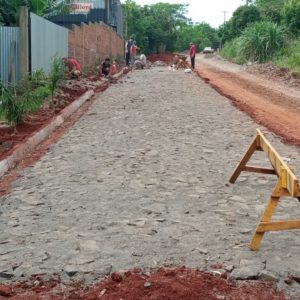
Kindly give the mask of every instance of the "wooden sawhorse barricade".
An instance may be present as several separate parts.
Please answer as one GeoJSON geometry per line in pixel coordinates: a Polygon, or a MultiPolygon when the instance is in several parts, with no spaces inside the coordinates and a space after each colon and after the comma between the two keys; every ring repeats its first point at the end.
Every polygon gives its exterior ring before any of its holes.
{"type": "Polygon", "coordinates": [[[277,231],[293,229],[300,229],[300,220],[287,220],[273,221],[271,220],[281,196],[288,196],[296,198],[300,201],[300,192],[297,178],[296,177],[290,168],[271,145],[259,129],[257,129],[257,134],[238,165],[230,179],[230,183],[234,183],[242,171],[266,174],[273,174],[278,176],[278,179],[265,210],[257,227],[254,235],[251,240],[250,247],[251,250],[257,250],[259,247],[265,232],[272,231],[277,231]],[[263,168],[255,166],[246,166],[247,163],[255,151],[264,151],[269,159],[273,168],[274,169],[263,168]]]}

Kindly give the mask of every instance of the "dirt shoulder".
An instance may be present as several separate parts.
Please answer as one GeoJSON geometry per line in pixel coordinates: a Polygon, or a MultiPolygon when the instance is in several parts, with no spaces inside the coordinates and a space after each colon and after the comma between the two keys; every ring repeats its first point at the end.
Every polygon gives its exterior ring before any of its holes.
{"type": "Polygon", "coordinates": [[[266,66],[266,72],[261,68],[240,66],[221,59],[215,56],[202,55],[198,55],[196,68],[199,75],[214,88],[223,95],[232,100],[233,105],[237,106],[240,110],[244,111],[248,114],[259,124],[263,125],[276,134],[282,137],[284,141],[295,145],[300,146],[300,88],[297,80],[291,76],[291,80],[287,80],[286,70],[282,70],[282,74],[273,72],[271,68],[266,66]]]}

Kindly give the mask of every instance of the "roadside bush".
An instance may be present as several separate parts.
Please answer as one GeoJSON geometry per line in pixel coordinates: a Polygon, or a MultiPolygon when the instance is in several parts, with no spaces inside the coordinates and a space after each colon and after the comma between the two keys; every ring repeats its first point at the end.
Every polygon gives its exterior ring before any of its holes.
{"type": "Polygon", "coordinates": [[[0,80],[0,120],[8,122],[10,126],[15,126],[21,123],[24,114],[37,111],[43,104],[47,98],[51,95],[52,97],[51,105],[54,105],[53,100],[55,91],[59,86],[65,77],[65,65],[63,61],[60,57],[56,56],[53,59],[50,71],[48,76],[48,78],[42,70],[38,70],[23,78],[17,87],[6,87],[0,80]]]}
{"type": "Polygon", "coordinates": [[[274,60],[274,64],[280,67],[283,67],[288,68],[292,71],[299,75],[300,75],[300,37],[299,39],[292,42],[285,48],[278,51],[276,55],[274,60]]]}
{"type": "Polygon", "coordinates": [[[221,56],[235,63],[240,64],[244,64],[246,61],[240,51],[241,45],[241,38],[236,38],[228,42],[226,42],[222,50],[221,51],[221,56]]]}
{"type": "Polygon", "coordinates": [[[42,86],[46,86],[47,85],[47,81],[48,79],[44,71],[40,69],[33,72],[30,77],[31,84],[33,88],[37,88],[42,86]]]}
{"type": "Polygon", "coordinates": [[[22,117],[26,110],[25,106],[26,104],[17,94],[13,92],[13,90],[6,88],[1,82],[0,84],[0,113],[9,124],[9,125],[14,126],[14,127],[22,122],[22,117]]]}
{"type": "Polygon", "coordinates": [[[55,90],[65,77],[65,67],[64,63],[60,57],[56,56],[53,59],[50,71],[48,78],[49,82],[49,87],[51,94],[52,98],[52,102],[53,102],[54,94],[55,90]]]}
{"type": "Polygon", "coordinates": [[[242,53],[245,59],[253,62],[257,62],[262,63],[266,61],[271,59],[274,53],[284,45],[284,34],[282,29],[277,25],[273,23],[269,22],[258,22],[251,25],[245,29],[241,37],[240,49],[240,53],[242,53]]]}
{"type": "Polygon", "coordinates": [[[48,86],[41,86],[37,88],[36,88],[26,95],[28,99],[27,99],[25,107],[27,113],[28,112],[34,112],[38,110],[43,104],[48,96],[51,95],[51,92],[48,86]]]}
{"type": "Polygon", "coordinates": [[[54,93],[61,81],[63,80],[65,68],[61,58],[55,57],[52,64],[48,79],[44,72],[39,70],[30,75],[26,76],[19,84],[17,87],[5,87],[1,81],[0,84],[0,119],[6,121],[10,125],[15,127],[22,122],[24,114],[37,111],[43,104],[46,98],[50,95],[52,95],[52,103],[53,99],[54,93]]]}
{"type": "Polygon", "coordinates": [[[281,11],[282,21],[286,26],[293,34],[298,35],[300,34],[300,1],[298,0],[288,0],[286,1],[285,1],[284,5],[281,11]]]}

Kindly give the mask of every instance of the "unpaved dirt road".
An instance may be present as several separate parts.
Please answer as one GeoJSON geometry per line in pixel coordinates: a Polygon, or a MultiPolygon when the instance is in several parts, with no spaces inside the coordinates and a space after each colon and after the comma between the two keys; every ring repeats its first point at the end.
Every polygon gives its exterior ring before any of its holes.
{"type": "Polygon", "coordinates": [[[263,125],[273,132],[282,137],[284,141],[295,145],[300,146],[300,88],[291,88],[277,81],[273,81],[265,79],[261,76],[256,76],[246,71],[244,67],[236,65],[221,59],[213,55],[197,55],[197,68],[199,75],[218,91],[223,95],[231,99],[234,105],[248,114],[259,124],[263,125]]]}
{"type": "MultiPolygon", "coordinates": [[[[299,257],[300,231],[267,233],[258,252],[249,251],[248,244],[276,180],[273,176],[265,176],[254,174],[243,174],[235,185],[228,185],[228,178],[255,134],[255,129],[259,126],[248,116],[231,105],[231,101],[219,94],[194,74],[186,74],[181,70],[173,72],[161,66],[150,70],[134,71],[100,95],[85,115],[34,165],[24,170],[21,177],[14,183],[11,194],[1,197],[0,240],[0,282],[8,282],[26,279],[35,274],[59,274],[63,280],[82,279],[92,282],[99,274],[108,274],[112,271],[139,267],[146,269],[151,267],[184,265],[206,269],[227,267],[232,278],[245,279],[262,277],[279,281],[279,287],[286,289],[289,294],[300,296],[300,285],[295,281],[289,286],[282,281],[290,274],[299,278],[300,262],[299,257]]],[[[300,171],[299,148],[282,144],[279,139],[260,125],[280,154],[291,159],[290,164],[300,171]]],[[[299,202],[288,199],[281,203],[276,216],[287,219],[299,217],[299,202]]],[[[265,165],[267,161],[261,153],[253,158],[253,163],[265,165]]]]}

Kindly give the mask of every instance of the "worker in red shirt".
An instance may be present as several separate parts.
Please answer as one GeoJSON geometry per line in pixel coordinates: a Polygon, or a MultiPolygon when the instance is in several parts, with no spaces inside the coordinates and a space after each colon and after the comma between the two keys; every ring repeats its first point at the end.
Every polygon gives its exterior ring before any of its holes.
{"type": "Polygon", "coordinates": [[[134,65],[136,53],[139,48],[136,44],[136,41],[133,41],[133,42],[130,49],[130,61],[132,66],[134,65]]]}
{"type": "Polygon", "coordinates": [[[190,51],[189,51],[191,62],[191,66],[193,70],[195,67],[195,60],[196,52],[196,48],[195,44],[191,42],[190,45],[190,51]]]}
{"type": "Polygon", "coordinates": [[[68,67],[69,71],[67,75],[68,75],[74,78],[78,78],[81,74],[81,67],[79,62],[74,58],[64,58],[63,60],[66,66],[68,67]]]}

